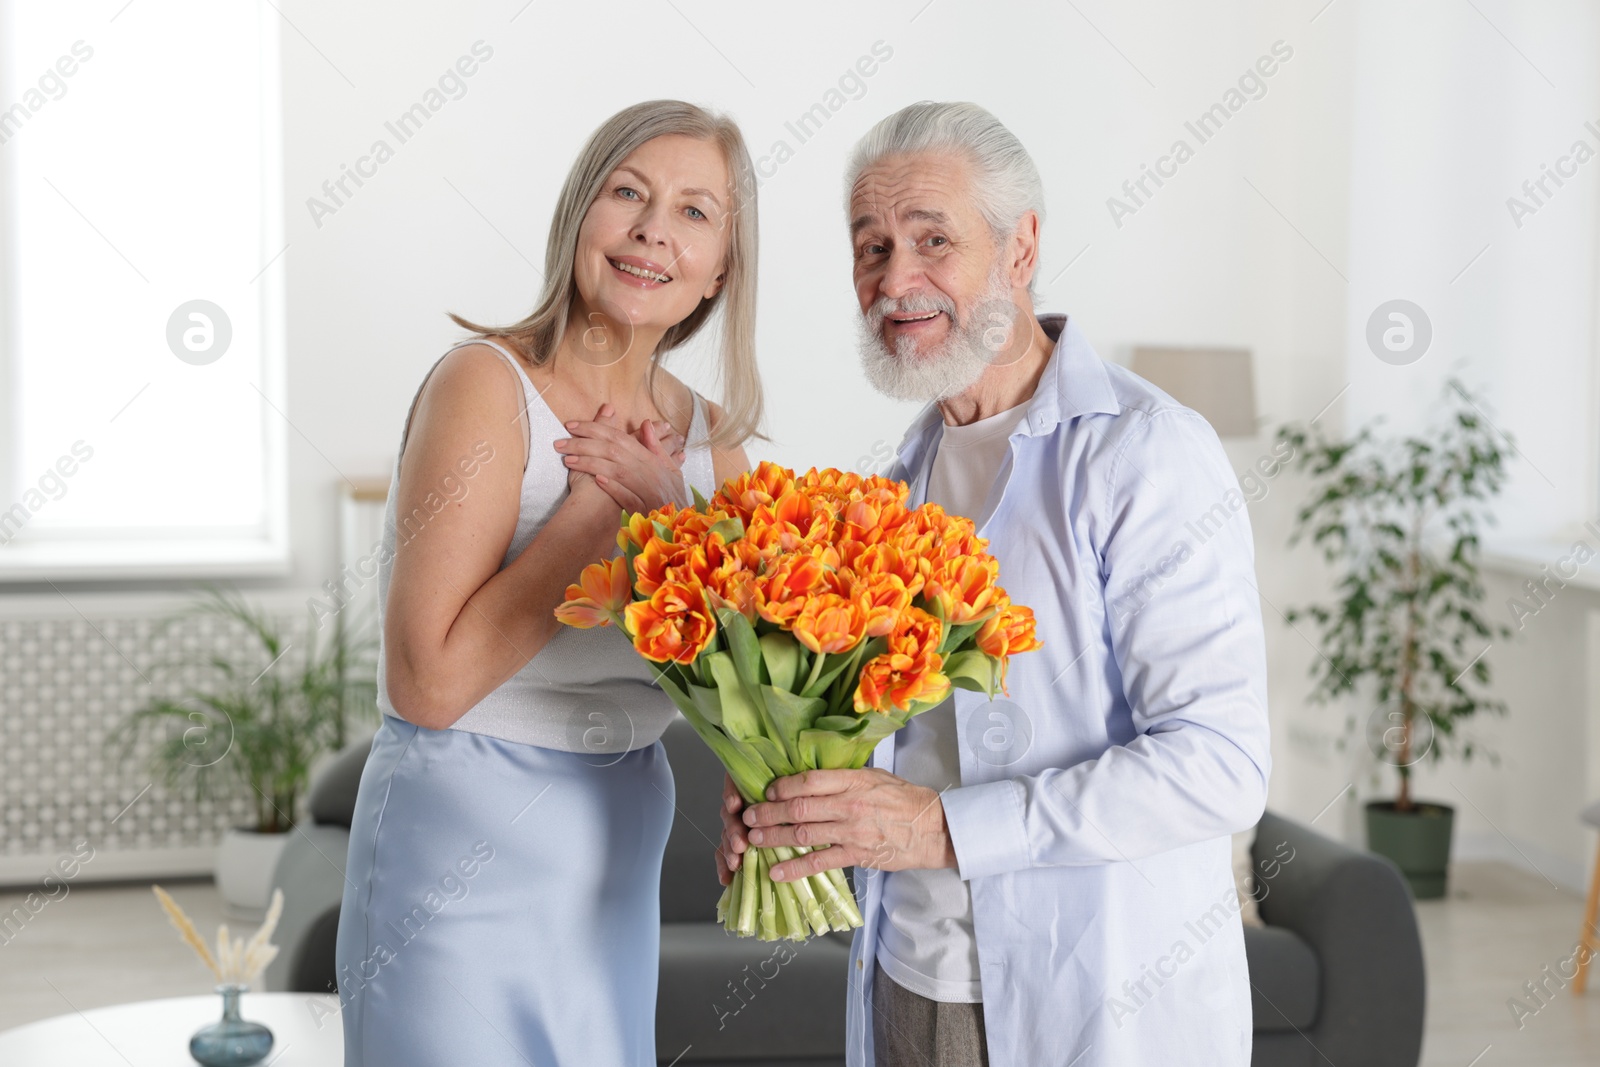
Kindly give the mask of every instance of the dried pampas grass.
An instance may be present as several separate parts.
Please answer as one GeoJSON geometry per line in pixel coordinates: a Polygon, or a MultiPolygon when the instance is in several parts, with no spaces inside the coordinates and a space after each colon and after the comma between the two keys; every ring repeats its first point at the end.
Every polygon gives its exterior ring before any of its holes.
{"type": "Polygon", "coordinates": [[[247,985],[256,979],[280,950],[269,942],[282,913],[283,897],[281,889],[275,889],[267,913],[261,926],[247,942],[242,939],[230,939],[226,923],[219,926],[214,955],[191,921],[172,897],[157,884],[152,889],[169,918],[184,940],[197,954],[219,983],[247,985]]]}

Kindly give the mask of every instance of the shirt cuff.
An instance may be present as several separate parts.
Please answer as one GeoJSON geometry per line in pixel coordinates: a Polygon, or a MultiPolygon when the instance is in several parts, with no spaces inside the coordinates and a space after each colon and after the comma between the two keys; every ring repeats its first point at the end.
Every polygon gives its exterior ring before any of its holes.
{"type": "Polygon", "coordinates": [[[959,876],[965,880],[1027,868],[1032,866],[1024,823],[1024,791],[1021,783],[1010,779],[945,790],[941,796],[946,824],[956,856],[959,876]]]}

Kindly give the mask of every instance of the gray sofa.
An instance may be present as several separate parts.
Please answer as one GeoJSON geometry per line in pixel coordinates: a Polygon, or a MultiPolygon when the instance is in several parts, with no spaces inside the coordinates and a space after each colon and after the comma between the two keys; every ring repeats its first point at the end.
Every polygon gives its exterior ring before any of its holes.
{"type": "Polygon", "coordinates": [[[274,940],[281,950],[262,975],[264,990],[336,994],[334,956],[338,916],[342,898],[350,828],[361,774],[370,751],[370,734],[365,741],[355,742],[334,757],[314,777],[307,798],[307,817],[297,824],[274,869],[274,886],[284,890],[284,902],[274,940]]]}
{"type": "MultiPolygon", "coordinates": [[[[1266,926],[1244,930],[1256,1021],[1252,1067],[1415,1067],[1420,1055],[1425,989],[1421,946],[1408,888],[1390,861],[1334,842],[1305,825],[1268,813],[1259,824],[1254,856],[1259,871],[1275,871],[1259,907],[1266,926]]],[[[720,765],[680,718],[663,737],[677,785],[677,810],[663,863],[657,1049],[661,1064],[733,1067],[843,1067],[845,997],[849,939],[839,933],[796,946],[732,938],[713,919],[718,894],[711,852],[719,833],[720,765]],[[798,1016],[808,1024],[799,1032],[789,1024],[798,1016]]],[[[283,950],[264,976],[266,989],[329,993],[334,992],[334,947],[351,811],[368,747],[360,744],[331,761],[312,786],[309,821],[298,828],[278,863],[274,882],[285,889],[285,905],[277,939],[283,950]]]]}
{"type": "Polygon", "coordinates": [[[1420,1058],[1425,1008],[1425,971],[1420,937],[1409,887],[1391,860],[1340,844],[1303,824],[1267,812],[1259,822],[1253,853],[1258,880],[1275,869],[1258,906],[1266,927],[1244,929],[1253,994],[1254,1044],[1252,1067],[1415,1067],[1420,1058]],[[1285,841],[1293,850],[1293,860],[1276,869],[1269,864],[1285,841]]]}

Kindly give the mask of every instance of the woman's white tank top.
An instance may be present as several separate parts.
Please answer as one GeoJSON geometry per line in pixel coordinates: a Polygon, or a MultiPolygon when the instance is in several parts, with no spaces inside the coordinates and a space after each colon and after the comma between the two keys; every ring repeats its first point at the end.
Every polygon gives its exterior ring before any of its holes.
{"type": "MultiPolygon", "coordinates": [[[[548,749],[598,754],[620,753],[648,746],[659,738],[677,711],[655,682],[654,665],[637,654],[615,626],[583,630],[562,625],[545,646],[520,670],[448,727],[548,749]]],[[[471,341],[494,347],[515,371],[523,386],[529,432],[529,455],[522,481],[517,527],[501,563],[501,570],[518,558],[568,495],[568,471],[551,442],[569,435],[515,358],[495,341],[471,341]]],[[[402,527],[408,538],[424,534],[431,515],[422,507],[397,523],[397,491],[391,487],[384,518],[378,582],[380,620],[386,610],[393,560],[402,527]]],[[[694,408],[682,466],[687,485],[709,496],[716,489],[704,404],[694,393],[694,408]]],[[[399,717],[387,694],[384,646],[380,637],[377,671],[377,702],[382,713],[399,717]]],[[[615,548],[609,543],[596,546],[596,560],[615,548]]],[[[400,459],[398,453],[390,486],[398,487],[400,459]]],[[[409,411],[400,441],[403,453],[411,416],[409,411]]]]}

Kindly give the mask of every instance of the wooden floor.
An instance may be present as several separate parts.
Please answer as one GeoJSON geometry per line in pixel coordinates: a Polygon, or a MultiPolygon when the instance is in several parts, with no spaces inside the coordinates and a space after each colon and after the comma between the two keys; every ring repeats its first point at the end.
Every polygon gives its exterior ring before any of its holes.
{"type": "MultiPolygon", "coordinates": [[[[1582,900],[1532,874],[1497,863],[1458,864],[1449,899],[1418,904],[1429,978],[1427,1031],[1422,1067],[1593,1067],[1600,1062],[1600,968],[1592,973],[1588,995],[1580,999],[1551,982],[1542,1003],[1528,996],[1523,983],[1539,981],[1546,964],[1553,975],[1573,953],[1582,916],[1582,900]],[[1507,1004],[1519,997],[1528,1011],[1518,1022],[1507,1004]]],[[[0,944],[0,1029],[72,1011],[127,1001],[196,994],[211,989],[209,976],[172,929],[146,886],[75,886],[67,897],[47,904],[9,943],[0,944]]],[[[164,883],[202,931],[212,935],[221,919],[220,905],[209,881],[164,883]]],[[[0,913],[21,901],[20,893],[0,893],[0,913]]]]}

